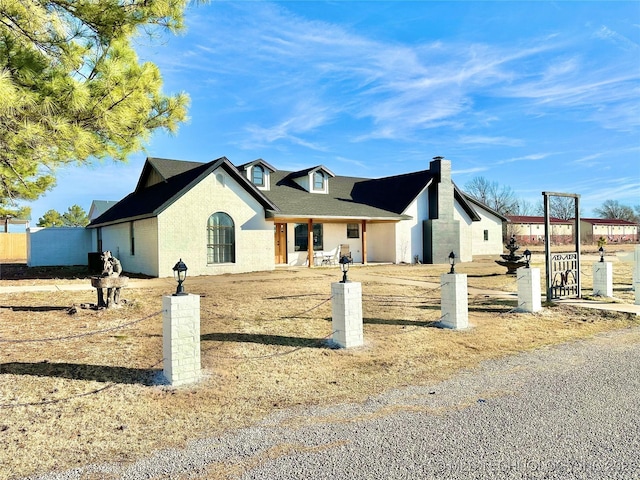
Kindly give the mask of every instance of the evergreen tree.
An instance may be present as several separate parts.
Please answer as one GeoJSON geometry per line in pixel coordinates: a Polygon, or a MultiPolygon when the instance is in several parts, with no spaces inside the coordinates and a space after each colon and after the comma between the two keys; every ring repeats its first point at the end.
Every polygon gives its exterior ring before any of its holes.
{"type": "Polygon", "coordinates": [[[39,227],[60,227],[64,226],[64,220],[61,214],[57,211],[53,209],[50,209],[38,220],[37,225],[39,227]]]}
{"type": "Polygon", "coordinates": [[[173,132],[185,118],[188,98],[184,93],[166,97],[161,91],[162,80],[158,69],[153,63],[140,63],[131,43],[133,38],[143,31],[153,34],[158,30],[174,32],[183,29],[183,11],[190,0],[0,0],[0,206],[19,200],[34,200],[55,184],[55,170],[58,166],[107,158],[123,161],[132,153],[140,150],[145,142],[156,129],[164,129],[173,132]]]}
{"type": "Polygon", "coordinates": [[[69,207],[67,212],[62,215],[63,222],[65,226],[76,227],[85,227],[89,222],[88,216],[86,212],[78,205],[74,205],[69,207]]]}

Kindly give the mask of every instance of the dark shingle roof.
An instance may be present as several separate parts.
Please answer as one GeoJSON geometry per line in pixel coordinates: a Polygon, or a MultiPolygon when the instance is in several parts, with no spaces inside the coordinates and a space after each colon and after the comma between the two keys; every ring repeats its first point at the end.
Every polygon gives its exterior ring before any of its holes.
{"type": "Polygon", "coordinates": [[[163,170],[165,181],[156,184],[145,188],[140,188],[140,181],[137,189],[90,223],[88,227],[95,227],[129,220],[145,218],[156,216],[178,199],[191,187],[219,167],[223,168],[248,190],[266,209],[278,209],[264,195],[241,175],[239,171],[226,158],[224,157],[208,163],[185,162],[162,159],[152,159],[145,164],[141,178],[149,171],[150,165],[155,168],[160,163],[163,170]],[[166,162],[175,162],[175,166],[166,162]],[[183,163],[188,165],[179,165],[183,163]]]}
{"type": "Polygon", "coordinates": [[[292,180],[299,176],[299,172],[275,171],[271,177],[271,190],[263,193],[280,208],[279,214],[285,216],[324,216],[401,219],[406,208],[433,178],[429,170],[391,177],[376,179],[337,176],[329,179],[328,194],[309,193],[292,180]]]}
{"type": "MultiPolygon", "coordinates": [[[[90,223],[89,227],[94,227],[156,216],[171,204],[190,188],[217,168],[222,167],[264,206],[268,216],[298,217],[302,218],[317,217],[399,220],[409,218],[404,212],[411,203],[434,179],[434,174],[428,170],[376,179],[338,176],[329,178],[328,193],[309,193],[293,180],[300,177],[300,172],[275,171],[271,173],[271,189],[267,191],[258,190],[237,168],[223,157],[208,163],[190,162],[153,158],[147,159],[135,191],[90,223]],[[159,183],[146,187],[146,180],[151,176],[159,183]]],[[[474,221],[480,218],[462,193],[455,187],[456,198],[474,221]]]]}

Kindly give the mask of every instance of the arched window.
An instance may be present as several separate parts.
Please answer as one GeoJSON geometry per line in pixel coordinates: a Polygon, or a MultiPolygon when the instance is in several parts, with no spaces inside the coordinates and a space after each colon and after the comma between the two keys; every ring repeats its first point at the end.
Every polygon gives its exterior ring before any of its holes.
{"type": "Polygon", "coordinates": [[[255,165],[252,169],[252,181],[254,185],[259,186],[264,186],[264,169],[263,167],[259,165],[255,165]]]}
{"type": "Polygon", "coordinates": [[[234,223],[232,219],[228,214],[221,212],[217,212],[209,217],[207,225],[207,264],[230,263],[235,263],[235,240],[234,223]]]}

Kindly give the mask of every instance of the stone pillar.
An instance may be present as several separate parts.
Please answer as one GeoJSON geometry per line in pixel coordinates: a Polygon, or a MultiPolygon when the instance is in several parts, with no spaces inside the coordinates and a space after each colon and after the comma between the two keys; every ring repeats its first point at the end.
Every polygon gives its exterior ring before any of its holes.
{"type": "Polygon", "coordinates": [[[467,274],[453,274],[447,273],[441,275],[441,313],[442,317],[440,323],[446,327],[456,329],[464,329],[468,327],[468,305],[467,278],[467,274]]]}
{"type": "Polygon", "coordinates": [[[522,267],[517,269],[516,273],[517,277],[518,301],[518,305],[517,310],[530,313],[534,313],[542,310],[541,301],[541,287],[540,285],[541,273],[539,268],[528,268],[522,267]]]}
{"type": "Polygon", "coordinates": [[[200,321],[200,299],[198,295],[187,294],[187,295],[163,296],[163,345],[164,375],[170,385],[177,386],[197,382],[201,375],[200,321]]]}
{"type": "Polygon", "coordinates": [[[593,264],[593,296],[613,297],[612,262],[597,262],[593,264]]]}
{"type": "Polygon", "coordinates": [[[635,291],[635,304],[640,306],[640,245],[636,245],[634,252],[634,261],[632,283],[633,281],[633,288],[635,291]]]}
{"type": "Polygon", "coordinates": [[[332,284],[331,288],[332,300],[332,322],[333,342],[343,348],[357,347],[363,345],[363,327],[362,304],[362,290],[361,283],[357,282],[347,282],[345,283],[337,282],[332,284]]]}

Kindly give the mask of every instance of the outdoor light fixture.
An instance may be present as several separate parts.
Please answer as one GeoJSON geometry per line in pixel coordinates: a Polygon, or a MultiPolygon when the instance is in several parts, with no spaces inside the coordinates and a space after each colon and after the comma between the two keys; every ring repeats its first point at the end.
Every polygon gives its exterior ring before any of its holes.
{"type": "Polygon", "coordinates": [[[450,272],[448,273],[453,274],[455,273],[455,271],[454,269],[456,256],[455,254],[452,250],[448,257],[449,258],[449,262],[451,266],[450,272]]]}
{"type": "Polygon", "coordinates": [[[600,246],[600,248],[598,249],[600,256],[600,262],[604,262],[604,255],[605,251],[603,247],[604,246],[600,246]]]}
{"type": "Polygon", "coordinates": [[[339,263],[341,267],[341,271],[343,272],[343,278],[341,282],[339,283],[348,283],[347,277],[347,273],[349,269],[349,266],[351,262],[348,256],[345,255],[340,258],[339,263]]]}
{"type": "Polygon", "coordinates": [[[180,259],[173,268],[174,277],[178,283],[177,289],[175,294],[173,296],[186,295],[183,285],[182,285],[187,275],[187,271],[188,269],[185,263],[180,259]]]}
{"type": "Polygon", "coordinates": [[[524,252],[524,257],[526,264],[525,268],[530,268],[530,263],[531,257],[532,255],[530,250],[528,249],[527,248],[524,252]]]}

